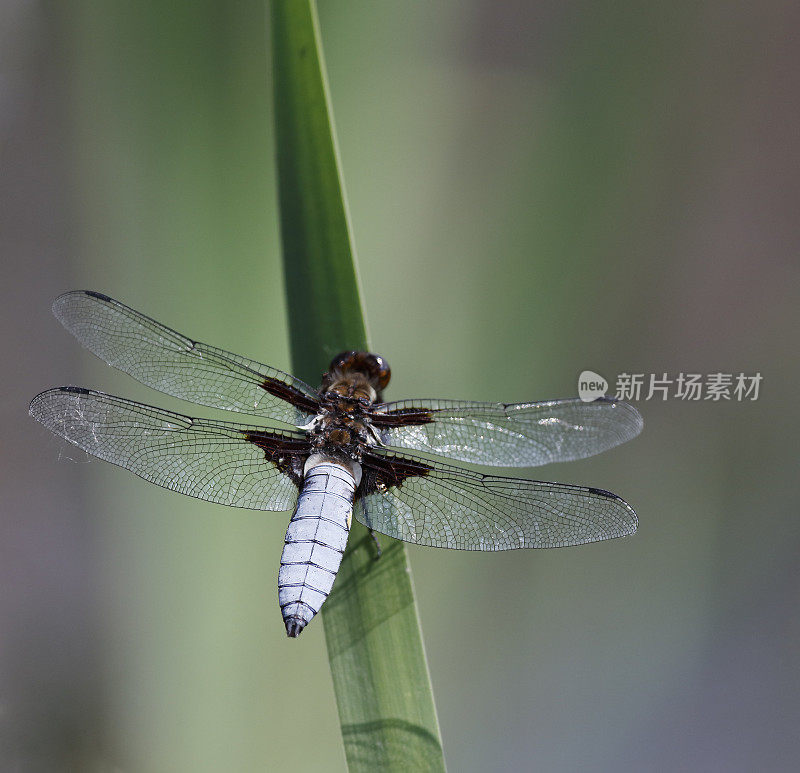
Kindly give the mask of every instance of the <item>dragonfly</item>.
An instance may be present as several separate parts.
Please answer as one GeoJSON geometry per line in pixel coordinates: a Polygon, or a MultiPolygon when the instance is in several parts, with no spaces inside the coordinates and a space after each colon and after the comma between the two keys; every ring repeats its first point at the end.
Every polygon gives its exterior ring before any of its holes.
{"type": "Polygon", "coordinates": [[[637,514],[622,498],[603,489],[479,473],[439,459],[485,466],[528,467],[587,458],[636,437],[643,427],[642,417],[632,405],[606,397],[587,403],[577,398],[513,404],[439,399],[383,401],[392,371],[383,356],[363,351],[345,351],[333,358],[318,390],[280,370],[187,337],[99,292],[74,290],[56,298],[53,314],[82,344],[102,360],[155,390],[196,404],[257,418],[262,425],[192,417],[86,388],[66,386],[43,391],[30,403],[30,414],[52,432],[94,456],[120,466],[159,486],[213,503],[269,511],[292,511],[284,542],[278,578],[278,599],[288,637],[297,637],[319,611],[333,587],[347,543],[353,516],[371,531],[421,546],[486,551],[569,546],[627,536],[637,531],[637,514]]]}

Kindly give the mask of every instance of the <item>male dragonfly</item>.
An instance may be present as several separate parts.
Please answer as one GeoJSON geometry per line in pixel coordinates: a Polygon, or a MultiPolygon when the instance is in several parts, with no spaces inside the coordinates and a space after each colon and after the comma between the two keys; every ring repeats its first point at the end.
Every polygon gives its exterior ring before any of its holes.
{"type": "Polygon", "coordinates": [[[634,438],[644,426],[638,411],[626,403],[603,398],[587,404],[578,399],[512,404],[431,399],[384,402],[382,394],[390,379],[390,367],[380,355],[350,350],[335,356],[318,390],[284,372],[189,338],[98,292],[76,291],[59,296],[52,307],[56,317],[90,352],[156,390],[205,406],[272,420],[290,427],[283,429],[190,417],[88,389],[68,386],[47,390],[33,399],[29,413],[53,432],[98,458],[117,464],[157,485],[211,502],[259,510],[294,511],[287,530],[279,574],[279,601],[288,636],[296,637],[320,609],[334,583],[347,542],[352,514],[371,530],[418,545],[484,551],[567,546],[625,536],[637,530],[637,515],[623,499],[602,489],[482,474],[427,458],[435,455],[480,465],[524,467],[585,458],[634,438]]]}

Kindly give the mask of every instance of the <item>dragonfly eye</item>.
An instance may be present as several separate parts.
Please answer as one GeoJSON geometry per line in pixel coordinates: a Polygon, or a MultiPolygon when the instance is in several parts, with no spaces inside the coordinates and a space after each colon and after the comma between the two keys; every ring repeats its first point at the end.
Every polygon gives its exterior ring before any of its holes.
{"type": "Polygon", "coordinates": [[[376,374],[376,381],[375,386],[378,391],[382,391],[387,387],[391,377],[391,369],[385,359],[379,355],[373,354],[369,356],[374,359],[376,374]]]}

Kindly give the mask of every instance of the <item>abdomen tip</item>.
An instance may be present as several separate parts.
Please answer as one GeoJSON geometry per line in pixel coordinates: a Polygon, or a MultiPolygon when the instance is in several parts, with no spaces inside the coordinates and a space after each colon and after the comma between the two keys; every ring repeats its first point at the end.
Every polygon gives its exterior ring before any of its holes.
{"type": "Polygon", "coordinates": [[[287,636],[291,638],[297,638],[307,624],[303,620],[297,617],[287,617],[285,621],[287,636]]]}

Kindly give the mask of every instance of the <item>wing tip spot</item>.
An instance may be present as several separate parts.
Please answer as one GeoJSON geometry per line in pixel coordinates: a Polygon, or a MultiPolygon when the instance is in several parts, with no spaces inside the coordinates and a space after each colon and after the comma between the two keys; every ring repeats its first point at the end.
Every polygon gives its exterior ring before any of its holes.
{"type": "Polygon", "coordinates": [[[59,388],[56,390],[62,393],[69,393],[86,395],[90,394],[90,390],[86,388],[82,387],[74,386],[65,386],[59,388]]]}
{"type": "Polygon", "coordinates": [[[106,302],[111,302],[114,300],[112,298],[102,293],[96,291],[86,290],[84,291],[77,291],[78,293],[82,293],[90,297],[106,302]]]}
{"type": "Polygon", "coordinates": [[[606,490],[598,488],[592,487],[588,487],[588,491],[593,494],[600,496],[604,498],[615,500],[624,504],[626,504],[622,498],[615,494],[606,490]]]}

